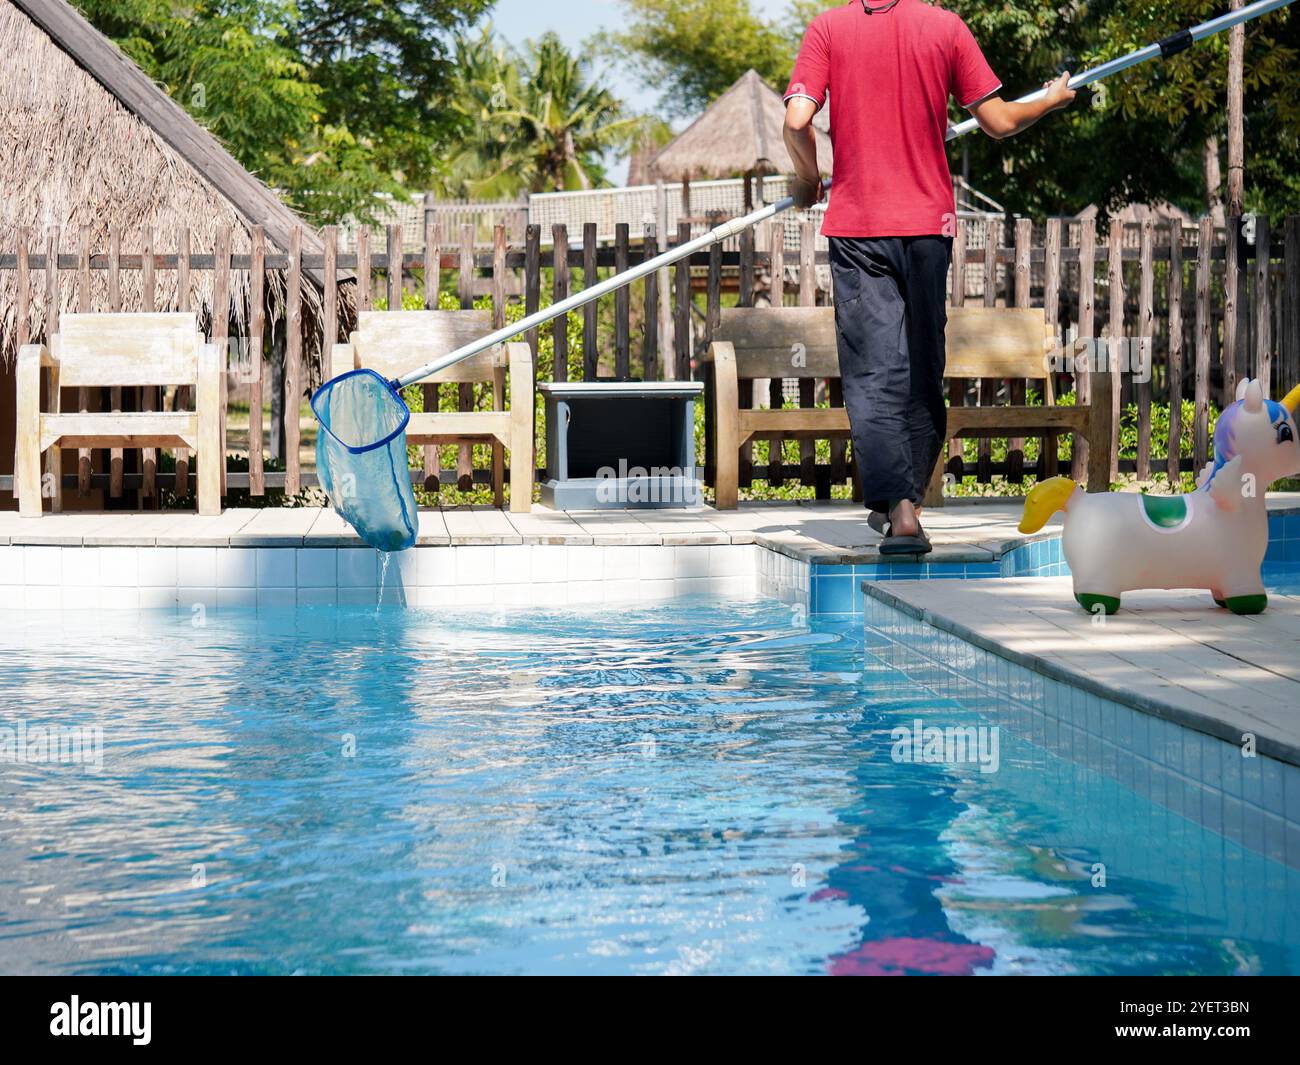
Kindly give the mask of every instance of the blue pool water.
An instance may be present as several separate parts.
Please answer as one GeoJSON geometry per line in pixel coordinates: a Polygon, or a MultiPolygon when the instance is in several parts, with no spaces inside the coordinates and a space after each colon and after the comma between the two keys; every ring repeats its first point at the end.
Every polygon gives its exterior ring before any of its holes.
{"type": "Polygon", "coordinates": [[[61,614],[0,617],[0,727],[102,726],[102,767],[0,762],[0,967],[9,972],[174,973],[1240,973],[1300,971],[1300,875],[1001,730],[996,773],[972,764],[901,763],[891,758],[895,725],[980,723],[972,712],[914,689],[872,651],[881,641],[854,624],[800,627],[784,605],[682,602],[613,611],[452,614],[359,609],[200,616],[61,614]],[[1106,863],[1107,884],[1094,884],[1096,862],[1106,863]]]}

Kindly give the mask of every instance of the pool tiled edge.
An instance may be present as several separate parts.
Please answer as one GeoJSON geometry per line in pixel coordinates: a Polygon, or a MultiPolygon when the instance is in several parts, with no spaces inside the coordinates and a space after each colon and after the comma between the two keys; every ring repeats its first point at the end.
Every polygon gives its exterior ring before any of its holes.
{"type": "Polygon", "coordinates": [[[662,600],[689,594],[752,598],[756,593],[754,545],[625,546],[517,544],[499,545],[419,546],[392,556],[385,573],[381,554],[367,547],[166,547],[162,546],[74,547],[18,545],[0,546],[0,603],[23,609],[204,609],[371,605],[384,605],[423,607],[466,606],[554,606],[662,600]]]}
{"type": "MultiPolygon", "coordinates": [[[[927,556],[907,556],[891,561],[848,562],[840,559],[810,560],[809,609],[814,614],[858,615],[864,613],[863,581],[934,579],[971,579],[1069,576],[1069,569],[1063,557],[1059,532],[1050,532],[1038,536],[984,544],[971,548],[943,545],[927,556]]],[[[1300,568],[1300,510],[1272,510],[1269,515],[1269,545],[1265,560],[1265,572],[1300,568]]]]}
{"type": "Polygon", "coordinates": [[[861,588],[864,581],[935,579],[981,579],[1005,577],[1052,576],[1069,574],[1062,556],[1059,535],[1050,535],[1025,542],[988,546],[977,551],[949,550],[915,558],[909,556],[898,561],[858,563],[813,563],[810,578],[810,611],[816,614],[861,614],[865,608],[861,588]]]}
{"type": "MultiPolygon", "coordinates": [[[[856,617],[864,612],[863,581],[1039,577],[1068,575],[1058,534],[1051,530],[1034,537],[1009,536],[1011,525],[1002,525],[1004,539],[938,543],[930,556],[884,559],[873,547],[835,548],[777,524],[765,531],[684,528],[651,533],[615,527],[601,539],[556,532],[549,517],[534,515],[528,534],[484,531],[495,513],[460,515],[484,523],[484,530],[461,529],[454,538],[430,536],[392,560],[383,602],[411,606],[559,605],[654,600],[695,593],[729,597],[766,596],[797,604],[811,615],[856,617]]],[[[182,608],[197,601],[213,607],[269,607],[365,604],[377,601],[382,559],[343,528],[333,529],[325,514],[277,512],[275,528],[250,529],[248,516],[231,512],[205,524],[199,536],[183,516],[141,515],[130,533],[95,525],[96,516],[69,515],[70,523],[22,526],[23,541],[0,536],[0,600],[19,609],[102,608],[182,608]]],[[[1269,566],[1300,566],[1300,511],[1288,500],[1270,513],[1269,566]]]]}
{"type": "Polygon", "coordinates": [[[1123,694],[1041,659],[1027,661],[1005,648],[987,646],[978,636],[916,611],[879,583],[868,584],[863,624],[880,638],[870,646],[873,653],[940,697],[955,701],[1040,748],[1103,774],[1167,809],[1276,861],[1300,870],[1300,750],[1261,742],[1258,757],[1243,758],[1237,737],[1217,735],[1219,723],[1189,715],[1177,707],[1148,703],[1137,706],[1123,694]]]}

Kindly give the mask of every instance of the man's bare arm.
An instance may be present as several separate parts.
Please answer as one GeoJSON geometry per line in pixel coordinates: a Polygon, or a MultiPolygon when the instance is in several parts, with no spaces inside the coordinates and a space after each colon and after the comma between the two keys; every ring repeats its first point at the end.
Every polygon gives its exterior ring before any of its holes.
{"type": "Polygon", "coordinates": [[[806,97],[794,96],[787,102],[783,133],[783,138],[794,167],[796,180],[793,192],[797,207],[806,207],[820,201],[824,194],[817,159],[815,134],[812,125],[812,120],[817,111],[816,102],[806,97]]]}
{"type": "Polygon", "coordinates": [[[1038,100],[1027,103],[1005,100],[999,95],[992,95],[971,105],[968,109],[986,134],[996,139],[1002,139],[1019,133],[1050,112],[1067,107],[1077,94],[1067,86],[1070,74],[1066,72],[1053,81],[1045,83],[1046,95],[1038,100]]]}

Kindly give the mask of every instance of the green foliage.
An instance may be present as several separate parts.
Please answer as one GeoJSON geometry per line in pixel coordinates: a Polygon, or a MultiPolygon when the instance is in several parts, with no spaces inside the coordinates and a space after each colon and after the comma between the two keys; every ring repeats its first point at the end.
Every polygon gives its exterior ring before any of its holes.
{"type": "Polygon", "coordinates": [[[448,195],[481,198],[508,198],[522,193],[590,188],[605,183],[603,160],[608,151],[629,148],[647,126],[642,117],[626,114],[619,100],[599,85],[597,73],[588,60],[572,55],[556,35],[548,33],[516,52],[487,25],[474,36],[459,35],[455,40],[456,75],[447,109],[459,141],[439,171],[442,188],[448,195]]]}
{"type": "MultiPolygon", "coordinates": [[[[1021,497],[1036,481],[1033,471],[1039,459],[1040,440],[1030,437],[1024,441],[1023,452],[1026,475],[1023,483],[1012,482],[1002,475],[995,476],[990,483],[979,483],[973,473],[945,490],[957,497],[1021,497]]],[[[1153,404],[1151,414],[1151,480],[1140,485],[1142,491],[1188,491],[1195,487],[1194,473],[1184,471],[1177,485],[1171,486],[1165,473],[1169,424],[1168,404],[1153,404]]],[[[814,488],[797,483],[774,487],[761,480],[741,491],[741,500],[789,500],[814,498],[814,488]]],[[[1137,451],[1137,406],[1130,404],[1121,411],[1120,450],[1122,458],[1135,458],[1137,451]]],[[[1183,458],[1192,457],[1194,450],[1194,403],[1183,400],[1180,428],[1180,453],[1183,458]]],[[[1005,462],[1009,452],[1008,439],[995,438],[988,441],[990,460],[996,464],[1005,462]]],[[[963,460],[972,468],[978,459],[979,440],[963,439],[963,460]]],[[[770,449],[768,440],[754,440],[753,460],[756,465],[767,464],[770,449]]],[[[1064,467],[1070,461],[1073,440],[1068,434],[1059,438],[1058,458],[1064,467]]],[[[702,464],[704,455],[703,410],[697,410],[697,457],[702,464]]],[[[784,463],[795,464],[799,460],[798,441],[784,441],[784,463]]],[[[824,440],[816,442],[817,464],[828,464],[830,459],[830,443],[824,440]]],[[[832,485],[832,499],[851,499],[850,485],[832,485]]],[[[1076,398],[1072,391],[1057,397],[1057,406],[1073,406],[1076,398]]],[[[1030,390],[1025,400],[1030,406],[1042,404],[1041,395],[1030,390]]],[[[1218,411],[1212,405],[1209,420],[1211,434],[1218,411]]],[[[1120,483],[1136,483],[1132,475],[1123,475],[1120,483]]],[[[786,409],[797,407],[797,403],[786,401],[786,409]]]]}
{"type": "Polygon", "coordinates": [[[449,33],[473,24],[492,7],[492,0],[403,0],[394,3],[371,0],[293,0],[298,16],[287,25],[286,41],[302,58],[320,91],[321,119],[328,126],[348,129],[357,142],[367,145],[376,169],[399,177],[410,187],[427,188],[446,143],[455,134],[456,125],[446,106],[456,79],[449,33]]]}
{"type": "MultiPolygon", "coordinates": [[[[971,181],[1014,212],[1033,215],[1073,213],[1094,202],[1106,212],[1126,203],[1168,200],[1198,214],[1206,205],[1202,151],[1208,137],[1217,135],[1221,155],[1226,149],[1226,81],[1228,36],[1225,32],[1167,61],[1148,62],[1081,93],[1073,106],[1016,137],[997,142],[974,134],[950,145],[953,171],[968,165],[971,181]]],[[[777,89],[786,83],[807,22],[831,5],[823,0],[794,0],[779,18],[764,17],[750,0],[624,0],[628,28],[600,39],[607,53],[631,57],[648,80],[664,87],[663,109],[677,115],[697,113],[751,66],[777,89]]],[[[1011,99],[1036,88],[1056,71],[1078,71],[1137,48],[1225,10],[1222,0],[1093,0],[1085,5],[1063,5],[1050,0],[989,4],[979,0],[944,0],[943,5],[965,18],[1011,99]]],[[[1297,20],[1284,10],[1248,24],[1245,68],[1247,207],[1281,214],[1293,210],[1300,187],[1300,80],[1294,76],[1300,43],[1297,20]]],[[[954,107],[953,120],[969,117],[954,107]]]]}
{"type": "Polygon", "coordinates": [[[361,0],[196,0],[181,6],[168,0],[74,0],[83,13],[205,127],[212,131],[245,167],[267,182],[314,223],[338,221],[350,214],[369,218],[377,192],[399,192],[402,179],[422,183],[431,169],[438,139],[449,128],[439,104],[449,79],[439,31],[459,25],[485,8],[487,0],[438,0],[384,5],[361,0]]]}
{"type": "MultiPolygon", "coordinates": [[[[600,37],[600,45],[606,53],[631,60],[648,83],[662,87],[661,108],[669,115],[686,116],[698,112],[752,67],[769,83],[784,88],[803,31],[788,21],[781,26],[758,15],[751,0],[624,0],[627,29],[600,37]]],[[[799,11],[813,11],[825,6],[804,1],[799,11]]]]}
{"type": "MultiPolygon", "coordinates": [[[[1246,208],[1278,214],[1293,211],[1300,185],[1300,80],[1294,76],[1300,51],[1300,23],[1285,9],[1245,24],[1244,72],[1246,208]]],[[[1226,86],[1229,34],[1225,32],[1203,41],[1168,61],[1146,64],[1110,81],[1106,104],[1122,121],[1157,121],[1158,145],[1171,147],[1176,157],[1198,156],[1207,136],[1218,136],[1220,151],[1226,150],[1226,86]]],[[[1220,0],[1150,0],[1144,3],[1114,4],[1100,12],[1090,62],[1108,60],[1176,30],[1221,14],[1228,7],[1220,0]]]]}

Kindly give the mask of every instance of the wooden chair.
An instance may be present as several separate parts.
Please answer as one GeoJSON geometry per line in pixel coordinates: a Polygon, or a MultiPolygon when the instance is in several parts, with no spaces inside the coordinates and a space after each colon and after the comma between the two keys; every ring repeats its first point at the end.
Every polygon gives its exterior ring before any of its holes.
{"type": "MultiPolygon", "coordinates": [[[[1111,373],[1095,371],[1089,374],[1091,394],[1087,406],[1056,406],[1051,355],[1055,347],[1055,334],[1042,309],[964,307],[949,308],[946,335],[946,377],[961,379],[1024,379],[1042,382],[1043,406],[998,405],[949,407],[947,423],[947,439],[974,437],[1018,437],[1067,432],[1088,441],[1087,491],[1104,492],[1110,488],[1112,429],[1111,373]]],[[[942,506],[946,441],[931,477],[924,502],[928,506],[942,506]]]]}
{"type": "Polygon", "coordinates": [[[848,439],[849,421],[845,408],[749,409],[739,407],[739,379],[767,379],[839,378],[833,308],[735,308],[722,310],[720,324],[702,362],[706,388],[707,449],[706,472],[712,468],[717,509],[734,509],[737,505],[739,482],[739,450],[751,437],[771,435],[789,439],[848,439]]]}
{"type": "MultiPolygon", "coordinates": [[[[703,363],[707,396],[709,452],[718,510],[737,507],[740,448],[753,437],[776,436],[797,439],[847,439],[850,435],[848,412],[842,407],[781,410],[744,409],[739,406],[739,380],[769,378],[839,378],[839,368],[833,308],[725,308],[703,363]]],[[[1056,407],[1048,361],[1053,335],[1041,309],[993,308],[948,308],[946,375],[955,378],[1025,378],[1044,382],[1044,406],[949,407],[948,438],[974,436],[1010,437],[1045,432],[1071,432],[1089,440],[1088,490],[1105,491],[1109,486],[1111,442],[1110,374],[1094,371],[1090,406],[1056,407]]],[[[941,505],[947,439],[931,476],[925,504],[941,505]]]]}
{"type": "MultiPolygon", "coordinates": [[[[430,378],[428,383],[492,383],[493,411],[412,413],[407,430],[407,442],[414,445],[493,441],[510,451],[510,511],[527,512],[531,509],[534,459],[534,370],[530,346],[518,341],[490,348],[430,378]],[[505,385],[508,368],[514,402],[505,410],[505,385]]],[[[357,368],[371,368],[390,380],[493,330],[487,311],[426,311],[362,312],[348,343],[333,346],[331,375],[357,368]]],[[[495,468],[493,480],[497,506],[503,503],[502,469],[495,468]]]]}
{"type": "Polygon", "coordinates": [[[61,455],[62,447],[187,448],[199,452],[197,512],[209,516],[221,513],[221,347],[206,343],[193,313],[64,313],[49,345],[26,345],[19,351],[17,367],[17,484],[20,514],[36,518],[41,515],[43,494],[50,498],[52,512],[62,510],[61,455]],[[60,390],[65,387],[194,385],[195,411],[64,413],[60,406],[60,390]],[[48,370],[47,411],[41,409],[41,370],[48,370]],[[49,453],[49,484],[43,493],[41,458],[49,453]]]}

